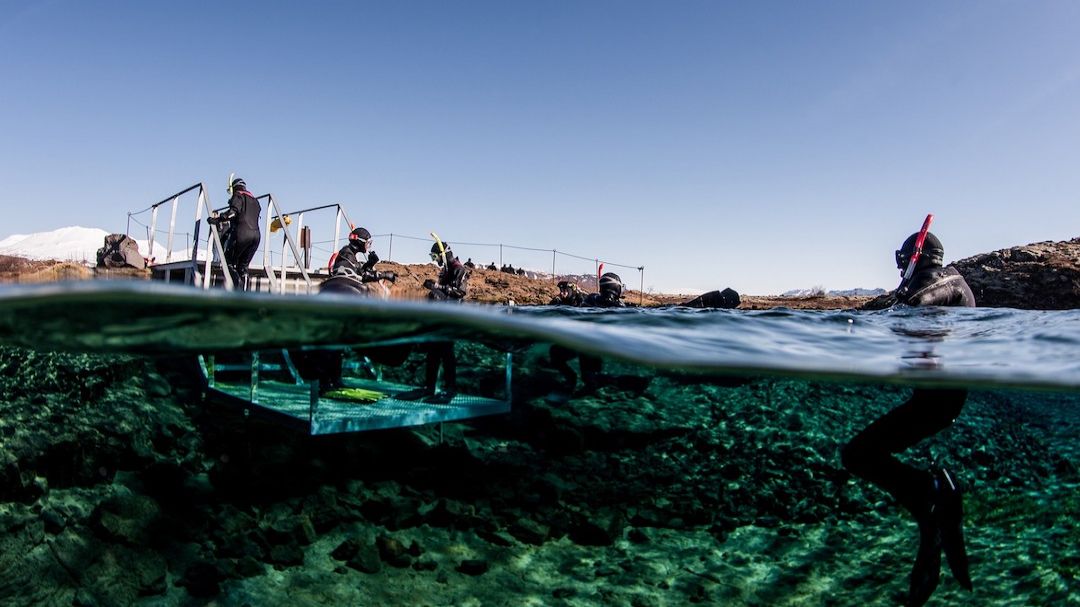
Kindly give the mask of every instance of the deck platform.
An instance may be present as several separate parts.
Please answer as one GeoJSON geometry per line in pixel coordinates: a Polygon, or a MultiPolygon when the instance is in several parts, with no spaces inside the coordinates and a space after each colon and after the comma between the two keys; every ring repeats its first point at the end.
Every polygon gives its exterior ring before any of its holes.
{"type": "Polygon", "coordinates": [[[250,384],[217,382],[208,390],[246,408],[253,414],[270,418],[274,421],[302,429],[313,435],[355,432],[460,420],[509,412],[510,402],[489,398],[458,394],[447,404],[440,404],[398,399],[394,396],[416,389],[412,386],[381,381],[347,378],[343,381],[347,387],[378,391],[387,395],[375,402],[359,402],[321,397],[308,385],[261,379],[254,393],[250,384]]]}

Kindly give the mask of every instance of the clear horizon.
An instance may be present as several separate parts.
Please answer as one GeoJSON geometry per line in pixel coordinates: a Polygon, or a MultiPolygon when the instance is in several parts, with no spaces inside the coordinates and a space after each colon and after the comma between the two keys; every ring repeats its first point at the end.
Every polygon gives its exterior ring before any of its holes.
{"type": "MultiPolygon", "coordinates": [[[[0,97],[0,175],[6,223],[0,237],[77,225],[124,232],[127,211],[144,207],[196,181],[206,182],[215,204],[225,204],[225,176],[236,171],[257,192],[272,192],[290,208],[339,201],[372,232],[421,236],[433,230],[452,242],[491,242],[564,251],[645,268],[645,288],[661,292],[731,288],[760,295],[816,286],[832,289],[895,287],[892,252],[931,212],[948,261],[1012,246],[1080,236],[1079,176],[1073,165],[1080,149],[1080,6],[1070,2],[961,2],[893,5],[849,3],[444,2],[287,4],[0,2],[0,97]]],[[[504,259],[515,266],[543,266],[524,254],[504,259]]],[[[624,280],[637,288],[637,271],[625,271],[624,280]]]]}

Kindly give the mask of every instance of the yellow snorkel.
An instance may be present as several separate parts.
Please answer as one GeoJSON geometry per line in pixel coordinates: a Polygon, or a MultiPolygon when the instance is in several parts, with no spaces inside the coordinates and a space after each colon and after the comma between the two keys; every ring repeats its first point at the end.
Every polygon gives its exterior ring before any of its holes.
{"type": "Polygon", "coordinates": [[[228,178],[227,187],[227,192],[231,198],[233,191],[233,181],[235,177],[235,173],[230,173],[228,178]]]}
{"type": "Polygon", "coordinates": [[[438,247],[443,263],[443,267],[448,267],[448,261],[446,255],[446,250],[444,244],[436,233],[432,231],[430,234],[435,241],[438,247]]]}

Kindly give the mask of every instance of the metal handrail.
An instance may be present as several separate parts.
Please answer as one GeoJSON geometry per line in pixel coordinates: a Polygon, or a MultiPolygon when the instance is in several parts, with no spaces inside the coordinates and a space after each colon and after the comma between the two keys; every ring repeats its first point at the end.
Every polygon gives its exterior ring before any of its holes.
{"type": "MultiPolygon", "coordinates": [[[[141,210],[128,212],[128,234],[133,216],[150,211],[151,215],[148,238],[148,256],[153,258],[155,240],[160,207],[171,202],[167,238],[165,263],[170,263],[172,259],[174,239],[179,202],[181,197],[193,191],[198,191],[194,220],[196,226],[190,262],[192,266],[193,281],[196,285],[201,282],[204,290],[210,287],[212,255],[208,255],[203,272],[199,271],[198,257],[199,239],[198,234],[202,219],[204,208],[208,217],[213,213],[206,188],[203,183],[199,182],[167,197],[141,210]]],[[[217,226],[211,225],[207,238],[209,247],[216,251],[223,265],[226,290],[233,290],[235,285],[225,263],[224,247],[217,226]]]]}
{"type": "Polygon", "coordinates": [[[267,199],[266,237],[264,245],[264,268],[271,283],[271,290],[276,289],[278,293],[284,293],[285,284],[287,277],[287,269],[285,251],[285,246],[287,245],[303,277],[307,293],[311,294],[312,280],[305,266],[302,262],[302,257],[288,226],[285,221],[285,217],[290,214],[281,212],[272,194],[268,193],[258,197],[257,200],[267,199]],[[283,233],[283,240],[280,271],[280,279],[275,274],[270,259],[269,253],[271,228],[272,224],[275,219],[279,220],[280,229],[283,233]]]}
{"type": "MultiPolygon", "coordinates": [[[[221,261],[226,291],[233,291],[235,286],[226,260],[224,248],[220,237],[220,233],[217,225],[208,222],[210,229],[209,242],[215,247],[221,261]]],[[[200,182],[198,200],[196,207],[195,221],[198,225],[201,220],[203,207],[205,209],[209,218],[213,212],[210,205],[208,193],[200,182]]],[[[204,290],[208,290],[211,284],[212,272],[211,273],[212,255],[207,255],[204,265],[204,271],[202,277],[204,290]]],[[[197,258],[193,254],[192,261],[197,273],[198,262],[197,258]]]]}

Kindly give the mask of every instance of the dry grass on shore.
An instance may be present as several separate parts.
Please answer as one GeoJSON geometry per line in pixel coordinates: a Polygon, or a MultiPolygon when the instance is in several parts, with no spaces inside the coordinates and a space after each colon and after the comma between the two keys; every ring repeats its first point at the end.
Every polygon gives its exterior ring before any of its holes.
{"type": "MultiPolygon", "coordinates": [[[[545,305],[558,293],[554,280],[529,278],[496,270],[477,268],[472,271],[468,285],[470,299],[481,302],[504,304],[511,300],[518,305],[545,305]]],[[[52,260],[32,260],[15,256],[0,255],[0,283],[38,283],[71,280],[103,279],[145,277],[147,272],[139,270],[99,272],[78,263],[52,260]]],[[[822,294],[801,297],[788,297],[743,295],[740,309],[760,310],[781,307],[796,309],[855,309],[871,297],[833,297],[822,294]]],[[[426,293],[422,286],[424,279],[436,277],[437,269],[433,264],[401,264],[385,262],[380,264],[381,269],[397,272],[398,280],[391,287],[391,297],[405,299],[422,299],[426,293]]],[[[675,305],[693,299],[694,295],[645,293],[630,289],[623,298],[627,303],[649,307],[675,305]]],[[[727,285],[717,285],[718,290],[727,285]]]]}

